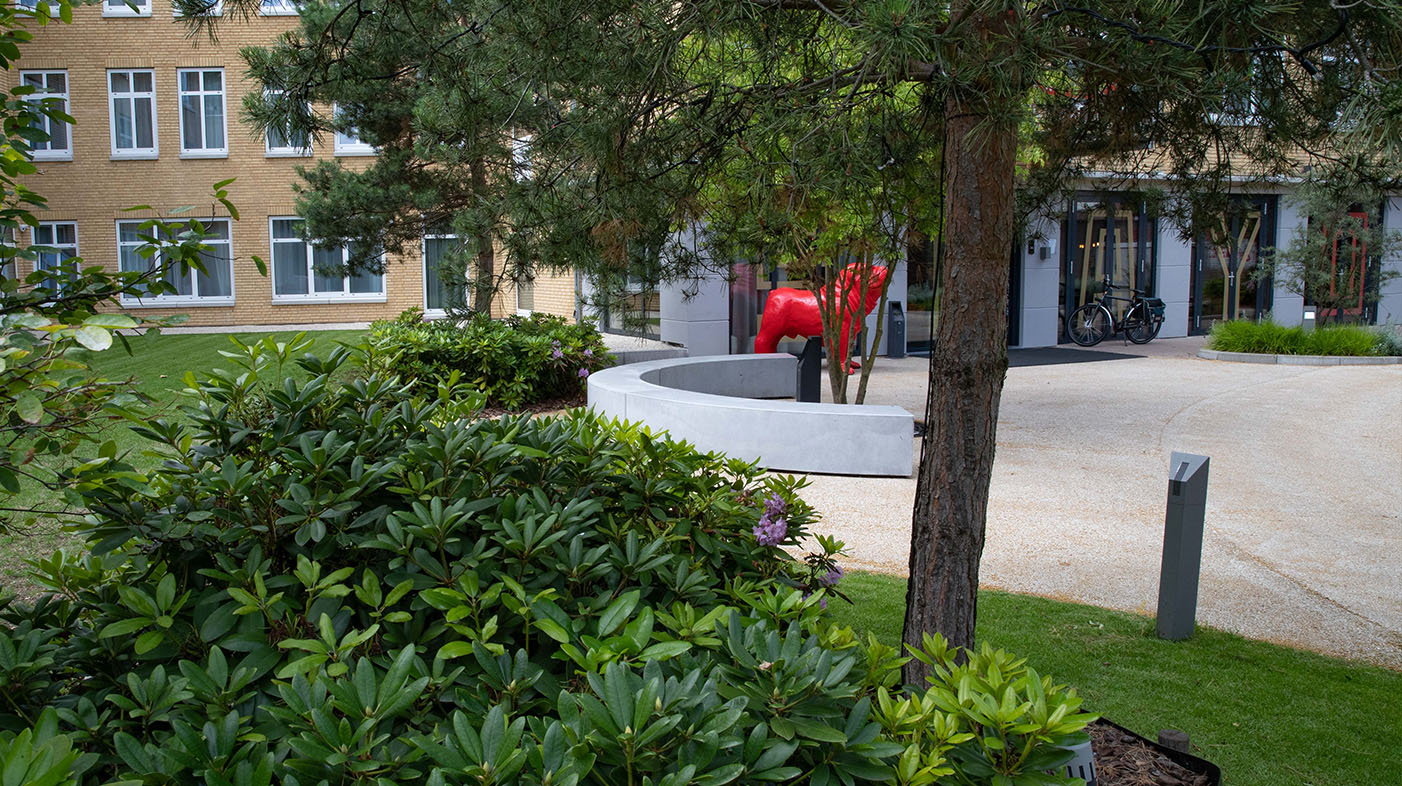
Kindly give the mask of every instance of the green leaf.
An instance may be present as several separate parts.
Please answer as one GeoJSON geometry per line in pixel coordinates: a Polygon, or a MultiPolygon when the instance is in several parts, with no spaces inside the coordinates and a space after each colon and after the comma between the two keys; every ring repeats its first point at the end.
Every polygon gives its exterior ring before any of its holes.
{"type": "Polygon", "coordinates": [[[152,630],[145,633],[138,637],[135,646],[135,652],[139,655],[148,652],[161,644],[165,638],[165,633],[161,630],[152,630]]]}
{"type": "Polygon", "coordinates": [[[463,641],[450,642],[439,649],[436,658],[440,660],[446,660],[455,658],[472,653],[472,643],[463,641]]]}
{"type": "Polygon", "coordinates": [[[98,639],[130,634],[147,627],[152,623],[151,618],[139,617],[120,620],[105,626],[99,634],[98,639]]]}
{"type": "Polygon", "coordinates": [[[102,351],[108,349],[112,343],[112,337],[110,331],[99,327],[84,325],[75,331],[74,336],[78,343],[91,351],[102,351]]]}
{"type": "Polygon", "coordinates": [[[37,424],[42,420],[44,409],[41,399],[32,391],[26,390],[17,394],[15,406],[16,412],[23,421],[32,424],[37,424]]]}
{"type": "Polygon", "coordinates": [[[598,636],[603,637],[609,635],[623,624],[636,606],[640,598],[640,591],[634,590],[623,595],[610,604],[601,616],[598,625],[598,636]]]}
{"type": "Polygon", "coordinates": [[[104,313],[88,317],[83,320],[83,325],[111,329],[123,329],[136,327],[138,323],[135,319],[125,314],[115,313],[104,313]]]}
{"type": "Polygon", "coordinates": [[[658,642],[643,650],[638,657],[642,660],[650,660],[672,658],[687,652],[692,646],[689,642],[681,641],[658,642]]]}
{"type": "Polygon", "coordinates": [[[821,722],[798,717],[790,717],[789,719],[798,735],[815,741],[838,744],[846,744],[847,736],[841,731],[821,722]]]}

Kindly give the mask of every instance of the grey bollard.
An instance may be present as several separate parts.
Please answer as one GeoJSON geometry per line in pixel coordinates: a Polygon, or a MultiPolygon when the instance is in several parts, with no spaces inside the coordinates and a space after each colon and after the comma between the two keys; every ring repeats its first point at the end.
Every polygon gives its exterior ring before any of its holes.
{"type": "Polygon", "coordinates": [[[891,301],[888,305],[888,325],[886,334],[887,340],[887,357],[895,359],[904,358],[906,354],[906,320],[901,302],[891,301]]]}
{"type": "Polygon", "coordinates": [[[797,363],[796,402],[821,402],[821,386],[822,338],[810,337],[805,344],[797,363]]]}
{"type": "Polygon", "coordinates": [[[1192,454],[1173,452],[1170,459],[1169,482],[1157,615],[1156,631],[1160,638],[1179,640],[1189,638],[1194,631],[1203,538],[1209,457],[1192,454]]]}

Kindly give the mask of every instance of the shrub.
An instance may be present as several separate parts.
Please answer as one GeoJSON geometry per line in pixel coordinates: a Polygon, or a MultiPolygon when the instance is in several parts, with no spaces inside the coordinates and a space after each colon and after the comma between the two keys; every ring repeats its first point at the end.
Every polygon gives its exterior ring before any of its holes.
{"type": "Polygon", "coordinates": [[[1270,354],[1303,355],[1360,356],[1380,354],[1378,334],[1367,328],[1356,326],[1333,326],[1319,327],[1308,333],[1300,327],[1285,327],[1269,321],[1256,322],[1247,320],[1222,321],[1213,325],[1208,344],[1209,348],[1222,351],[1270,354]]]}
{"type": "Polygon", "coordinates": [[[1078,698],[1005,653],[986,648],[961,664],[938,638],[915,654],[936,665],[929,690],[892,693],[903,660],[892,649],[823,622],[822,603],[835,592],[837,543],[819,537],[822,551],[798,561],[785,552],[807,534],[814,514],[796,495],[801,483],[584,413],[551,419],[469,417],[482,399],[444,380],[430,395],[380,370],[346,379],[347,351],[302,360],[308,380],[261,381],[293,348],[266,342],[192,391],[187,422],[156,421],[138,429],[169,457],[161,472],[143,477],[116,456],[76,469],[72,479],[90,508],[86,554],[58,554],[36,567],[52,594],[0,614],[0,746],[16,749],[47,782],[165,784],[517,784],[932,783],[957,768],[969,783],[1038,783],[1070,754],[1055,746],[1085,739],[1078,698]]]}
{"type": "Polygon", "coordinates": [[[1402,329],[1391,325],[1378,327],[1373,348],[1373,354],[1380,356],[1402,356],[1402,329]]]}
{"type": "Polygon", "coordinates": [[[591,326],[570,324],[556,316],[540,314],[496,320],[479,315],[462,322],[450,320],[424,322],[413,312],[406,312],[399,320],[375,322],[371,327],[371,344],[376,364],[428,389],[456,371],[472,387],[486,395],[488,404],[514,410],[540,401],[577,396],[582,391],[588,374],[613,363],[598,333],[591,326]]]}

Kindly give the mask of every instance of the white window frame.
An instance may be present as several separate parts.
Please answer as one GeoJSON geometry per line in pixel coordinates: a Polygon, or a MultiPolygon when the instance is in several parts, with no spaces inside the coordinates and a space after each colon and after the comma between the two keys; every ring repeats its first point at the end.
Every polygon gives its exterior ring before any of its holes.
{"type": "Polygon", "coordinates": [[[299,15],[299,11],[294,0],[261,0],[259,11],[259,15],[264,16],[295,16],[299,15]]]}
{"type": "MultiPolygon", "coordinates": [[[[423,268],[423,305],[425,316],[433,318],[447,317],[447,309],[441,308],[430,308],[428,302],[429,289],[428,282],[428,241],[433,240],[461,240],[460,236],[455,233],[449,232],[445,233],[441,232],[425,231],[422,238],[421,247],[421,256],[423,268]]],[[[464,308],[471,308],[472,291],[470,287],[464,287],[464,308]]]]}
{"type": "Polygon", "coordinates": [[[187,68],[177,69],[177,86],[181,152],[179,157],[186,159],[228,158],[228,115],[227,84],[224,67],[214,68],[187,68]],[[186,98],[190,96],[199,97],[202,142],[206,130],[203,125],[204,119],[204,104],[208,97],[217,95],[221,104],[221,114],[223,146],[219,148],[185,148],[186,126],[184,104],[186,98]],[[217,72],[220,76],[220,88],[217,92],[205,90],[203,86],[204,75],[209,72],[217,72]],[[185,90],[183,82],[185,74],[199,74],[199,90],[191,92],[185,90]]]}
{"type": "Polygon", "coordinates": [[[525,279],[520,281],[515,282],[515,311],[518,316],[530,316],[534,311],[535,287],[535,279],[525,279]],[[523,283],[527,286],[531,294],[531,303],[530,307],[522,307],[521,302],[521,294],[523,290],[523,283]]]}
{"type": "Polygon", "coordinates": [[[117,4],[113,5],[114,0],[103,0],[102,17],[132,18],[137,17],[151,17],[151,0],[130,0],[135,9],[131,8],[122,0],[116,0],[117,4]]]}
{"type": "Polygon", "coordinates": [[[13,6],[17,9],[21,9],[32,12],[37,11],[38,0],[13,0],[13,6]]]}
{"type": "Polygon", "coordinates": [[[518,182],[531,180],[533,176],[531,149],[533,141],[533,134],[524,134],[512,138],[512,154],[514,177],[518,182]]]}
{"type": "MultiPolygon", "coordinates": [[[[42,77],[44,83],[42,91],[38,90],[26,97],[26,100],[37,102],[43,99],[59,98],[63,101],[63,113],[70,114],[70,93],[71,85],[67,70],[62,69],[20,70],[19,81],[23,86],[27,77],[38,75],[42,77]],[[64,91],[51,91],[48,86],[49,78],[54,74],[62,75],[65,87],[64,91]]],[[[46,117],[43,120],[52,138],[53,126],[62,125],[66,130],[66,148],[61,150],[47,149],[31,149],[32,158],[37,161],[73,161],[72,124],[46,117]]],[[[52,140],[44,144],[52,144],[52,140]]]]}
{"type": "MultiPolygon", "coordinates": [[[[310,135],[307,136],[305,147],[298,148],[290,146],[273,146],[266,130],[265,131],[265,157],[272,158],[309,157],[313,155],[312,142],[310,135]]],[[[265,96],[279,95],[283,91],[267,90],[265,96]]],[[[292,141],[289,134],[288,142],[292,141]]]]}
{"type": "MultiPolygon", "coordinates": [[[[191,219],[207,226],[220,222],[227,227],[228,240],[203,241],[205,245],[227,244],[230,287],[229,295],[205,296],[198,294],[199,272],[191,268],[190,272],[192,289],[197,290],[195,295],[164,294],[157,296],[135,297],[123,294],[121,304],[125,308],[210,307],[227,307],[235,304],[236,294],[236,284],[234,280],[232,222],[229,218],[208,217],[191,219]]],[[[124,244],[121,239],[121,225],[145,223],[140,219],[128,220],[119,220],[115,222],[118,269],[121,270],[122,250],[124,245],[138,247],[145,245],[145,241],[124,244]]],[[[158,253],[151,262],[161,265],[167,264],[163,254],[158,253]]]]}
{"type": "MultiPolygon", "coordinates": [[[[77,221],[44,221],[39,223],[38,228],[31,227],[30,232],[31,246],[38,245],[58,249],[59,257],[58,262],[79,257],[79,233],[77,221]],[[57,240],[57,230],[59,226],[71,226],[73,230],[73,241],[72,245],[56,243],[40,243],[38,237],[39,229],[47,228],[52,236],[57,240]],[[72,255],[68,257],[61,256],[64,251],[71,251],[72,255]]],[[[40,257],[37,252],[33,258],[33,265],[36,272],[52,268],[42,266],[40,257]]],[[[61,291],[63,287],[56,287],[61,291]]]]}
{"type": "Polygon", "coordinates": [[[111,159],[116,160],[148,160],[158,158],[159,144],[159,136],[156,81],[154,69],[110,69],[106,72],[109,119],[109,137],[111,148],[111,159]],[[117,145],[117,122],[116,101],[120,98],[132,101],[133,135],[135,135],[136,99],[147,96],[150,100],[150,115],[152,134],[152,146],[148,148],[119,149],[117,145]],[[151,79],[151,89],[149,93],[132,90],[119,96],[112,91],[112,76],[121,73],[126,74],[134,89],[135,75],[141,73],[149,74],[151,79]]]}
{"type": "MultiPolygon", "coordinates": [[[[334,131],[334,155],[346,157],[353,156],[376,156],[378,152],[374,146],[361,140],[358,136],[353,136],[340,131],[334,131]]],[[[340,111],[338,105],[333,104],[333,117],[339,119],[340,111]]]]}
{"type": "MultiPolygon", "coordinates": [[[[315,292],[315,274],[313,249],[317,246],[309,240],[299,237],[297,241],[303,248],[307,278],[307,294],[280,294],[277,290],[277,258],[276,247],[279,242],[290,243],[290,239],[280,239],[275,236],[273,226],[275,221],[290,221],[305,222],[302,218],[295,216],[269,216],[270,261],[273,292],[272,305],[321,304],[356,302],[387,302],[388,278],[387,271],[380,273],[380,292],[354,293],[350,291],[350,275],[342,275],[342,290],[338,292],[315,292]]],[[[343,243],[339,248],[343,265],[349,259],[349,245],[343,243]]]]}

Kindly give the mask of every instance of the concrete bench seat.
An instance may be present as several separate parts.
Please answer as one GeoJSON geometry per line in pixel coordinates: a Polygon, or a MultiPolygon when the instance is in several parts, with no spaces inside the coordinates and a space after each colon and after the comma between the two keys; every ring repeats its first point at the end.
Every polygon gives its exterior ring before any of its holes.
{"type": "Polygon", "coordinates": [[[593,373],[588,380],[588,404],[599,413],[668,431],[673,438],[689,441],[702,450],[721,452],[779,471],[909,477],[913,466],[913,415],[898,406],[846,405],[767,400],[794,396],[798,358],[781,353],[668,359],[618,366],[593,373]]]}

